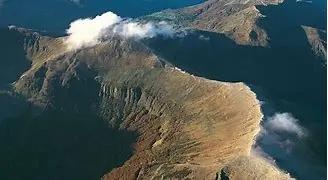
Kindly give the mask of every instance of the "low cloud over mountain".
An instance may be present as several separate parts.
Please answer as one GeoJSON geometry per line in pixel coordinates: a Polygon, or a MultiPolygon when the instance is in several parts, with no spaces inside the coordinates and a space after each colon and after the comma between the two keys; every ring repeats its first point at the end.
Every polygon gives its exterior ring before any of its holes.
{"type": "Polygon", "coordinates": [[[106,36],[115,34],[120,36],[124,38],[136,38],[134,39],[151,38],[160,35],[170,37],[176,32],[170,25],[165,22],[139,22],[132,19],[125,19],[110,11],[105,13],[94,18],[79,19],[72,22],[69,27],[66,31],[69,35],[66,41],[69,50],[78,49],[82,47],[86,47],[93,46],[101,42],[102,39],[106,38],[106,36]]]}

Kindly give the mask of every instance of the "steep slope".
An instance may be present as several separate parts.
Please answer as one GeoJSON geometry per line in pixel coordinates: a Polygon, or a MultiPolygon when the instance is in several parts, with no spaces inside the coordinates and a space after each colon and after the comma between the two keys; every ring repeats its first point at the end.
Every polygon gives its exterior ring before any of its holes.
{"type": "Polygon", "coordinates": [[[12,76],[16,76],[27,70],[32,66],[39,63],[43,63],[40,61],[46,61],[52,58],[59,55],[65,51],[65,47],[63,45],[63,39],[59,38],[55,39],[40,35],[40,34],[21,28],[10,27],[9,29],[5,28],[0,28],[0,36],[1,40],[0,45],[0,50],[2,57],[1,66],[6,68],[2,71],[1,78],[0,82],[6,84],[13,82],[18,77],[9,77],[12,76]],[[12,62],[16,60],[16,63],[12,62]]]}
{"type": "Polygon", "coordinates": [[[0,116],[0,120],[16,115],[28,106],[24,101],[24,99],[15,93],[10,91],[13,84],[24,72],[30,69],[33,63],[33,66],[37,64],[39,59],[42,61],[46,61],[51,54],[61,54],[59,53],[62,49],[66,49],[60,47],[61,41],[58,39],[52,39],[47,37],[43,37],[36,33],[34,33],[24,29],[14,28],[0,28],[0,55],[1,53],[0,65],[1,69],[0,74],[0,116]]]}
{"type": "MultiPolygon", "coordinates": [[[[215,178],[218,171],[227,163],[241,156],[248,155],[255,135],[259,129],[259,123],[262,117],[259,102],[247,86],[241,83],[224,83],[193,76],[166,65],[147,47],[139,42],[112,37],[96,46],[75,51],[66,51],[61,37],[57,39],[41,36],[35,33],[25,49],[27,59],[31,61],[31,68],[22,75],[13,85],[13,90],[32,104],[32,111],[36,107],[42,110],[25,113],[16,120],[4,119],[0,126],[3,130],[1,136],[7,140],[0,144],[5,161],[13,165],[2,167],[7,170],[0,173],[0,177],[15,177],[19,180],[19,173],[14,176],[6,173],[21,171],[22,177],[57,179],[80,178],[97,178],[101,172],[108,172],[102,179],[156,179],[160,178],[197,179],[215,178]],[[42,159],[20,159],[20,164],[13,159],[20,148],[29,156],[34,157],[33,153],[37,152],[42,153],[42,159]],[[71,154],[73,159],[80,159],[84,162],[71,166],[71,162],[63,156],[72,151],[77,152],[76,146],[81,146],[83,150],[76,155],[71,154]],[[60,148],[51,149],[41,146],[49,138],[53,138],[60,148]],[[56,173],[56,165],[49,164],[53,155],[57,157],[55,162],[63,168],[56,173]],[[35,165],[22,169],[22,164],[35,161],[35,165]],[[96,169],[86,162],[96,163],[100,162],[96,169]],[[132,142],[133,136],[124,134],[137,133],[137,138],[132,142]],[[97,119],[107,120],[108,124],[100,123],[97,119]],[[46,132],[44,139],[40,136],[40,132],[46,132]],[[98,142],[97,138],[104,138],[105,142],[98,142]],[[106,129],[113,134],[107,137],[106,129]],[[53,177],[46,176],[50,173],[55,173],[53,177]],[[32,139],[18,141],[26,137],[32,139]],[[132,145],[133,153],[128,152],[132,145]],[[46,169],[40,172],[37,167],[46,169]],[[96,149],[91,148],[93,141],[96,149]],[[119,160],[115,160],[114,156],[119,156],[119,160]],[[20,132],[27,133],[20,137],[20,132]],[[71,131],[72,126],[77,130],[71,131]],[[49,158],[49,162],[43,161],[49,158]]],[[[23,37],[28,38],[30,34],[23,33],[23,37]]]]}

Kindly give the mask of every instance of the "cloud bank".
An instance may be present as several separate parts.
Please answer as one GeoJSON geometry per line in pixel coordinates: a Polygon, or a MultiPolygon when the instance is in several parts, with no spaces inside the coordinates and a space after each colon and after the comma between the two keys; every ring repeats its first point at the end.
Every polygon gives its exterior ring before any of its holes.
{"type": "Polygon", "coordinates": [[[160,35],[167,37],[172,37],[176,31],[170,25],[165,22],[160,22],[156,23],[152,22],[143,23],[135,21],[132,19],[124,19],[112,12],[107,12],[94,18],[79,19],[71,23],[69,29],[66,30],[67,34],[69,35],[66,41],[67,46],[69,50],[79,49],[80,48],[93,46],[101,42],[105,38],[109,35],[118,35],[124,38],[133,38],[137,39],[150,38],[160,35]]]}

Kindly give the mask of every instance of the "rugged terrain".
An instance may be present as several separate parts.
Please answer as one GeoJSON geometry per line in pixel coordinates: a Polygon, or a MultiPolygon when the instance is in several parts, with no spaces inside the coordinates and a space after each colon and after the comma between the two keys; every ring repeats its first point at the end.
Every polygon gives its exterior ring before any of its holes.
{"type": "MultiPolygon", "coordinates": [[[[56,142],[61,140],[54,128],[58,126],[58,131],[67,135],[66,139],[75,136],[65,124],[69,123],[80,128],[79,121],[61,121],[53,127],[48,125],[56,122],[49,119],[55,114],[59,118],[70,117],[74,118],[83,117],[80,122],[90,123],[97,121],[96,117],[106,121],[109,133],[130,132],[137,135],[135,141],[125,146],[116,146],[120,149],[115,156],[124,156],[122,150],[132,148],[132,154],[120,160],[118,164],[108,166],[116,169],[103,169],[103,179],[201,179],[216,178],[218,172],[228,163],[239,157],[248,155],[255,135],[259,129],[259,123],[262,117],[259,103],[254,93],[245,85],[241,83],[227,83],[209,80],[191,75],[180,71],[164,62],[142,43],[131,40],[124,40],[114,36],[94,47],[73,51],[67,51],[64,42],[64,38],[51,38],[21,29],[2,29],[6,41],[1,41],[1,47],[5,47],[12,42],[16,52],[22,52],[17,60],[25,61],[26,66],[12,71],[13,77],[2,76],[3,98],[15,99],[26,102],[21,111],[28,115],[18,117],[12,114],[2,120],[2,128],[6,127],[1,137],[14,138],[14,134],[5,134],[9,129],[13,130],[18,126],[29,134],[42,132],[42,129],[52,132],[56,142]],[[27,122],[31,122],[28,126],[35,126],[34,130],[21,126],[27,122]],[[21,124],[13,124],[19,117],[21,124]],[[47,117],[40,121],[36,117],[47,117]],[[45,124],[40,127],[33,123],[45,124]],[[3,85],[11,82],[11,86],[3,85]]],[[[14,171],[22,171],[21,175],[25,177],[44,178],[48,174],[47,179],[83,177],[83,172],[73,173],[80,170],[65,166],[57,175],[56,170],[47,165],[43,174],[38,173],[31,167],[22,169],[21,165],[16,164],[13,156],[21,141],[12,140],[9,145],[4,144],[2,155],[6,156],[3,167],[7,170],[1,173],[1,177],[22,178],[18,175],[12,176],[5,174],[14,171]],[[62,172],[70,171],[66,177],[62,172]],[[10,162],[15,164],[10,166],[5,165],[10,162]],[[55,175],[49,178],[49,173],[55,175]]],[[[1,62],[12,66],[14,62],[9,56],[1,62]]],[[[90,178],[102,177],[98,172],[93,175],[90,171],[90,178]]],[[[54,150],[54,154],[66,152],[65,148],[60,150],[54,150]]],[[[57,163],[67,163],[64,158],[57,163]]],[[[26,143],[32,143],[36,140],[26,140],[26,143]]],[[[89,128],[98,126],[90,124],[89,128]]],[[[43,162],[34,160],[38,164],[43,162]]],[[[114,160],[108,159],[109,163],[114,160]]],[[[99,138],[106,138],[100,135],[99,138]]]]}

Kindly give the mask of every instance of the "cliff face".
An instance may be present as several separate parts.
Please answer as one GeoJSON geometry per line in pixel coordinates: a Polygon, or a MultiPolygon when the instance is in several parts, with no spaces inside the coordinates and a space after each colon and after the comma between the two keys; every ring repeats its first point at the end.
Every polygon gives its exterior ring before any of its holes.
{"type": "Polygon", "coordinates": [[[55,39],[34,34],[31,39],[30,34],[23,33],[25,38],[29,39],[28,46],[22,46],[26,53],[26,59],[31,62],[31,67],[25,72],[13,84],[13,91],[23,97],[33,105],[43,109],[37,116],[42,115],[42,111],[56,111],[66,113],[89,113],[107,121],[110,129],[137,133],[138,138],[132,143],[133,153],[122,165],[112,170],[101,178],[106,179],[156,179],[161,178],[194,179],[215,178],[217,173],[224,165],[240,156],[244,156],[249,154],[253,139],[259,128],[259,123],[262,117],[259,103],[254,93],[245,85],[241,83],[228,83],[213,81],[191,75],[166,65],[147,47],[139,42],[124,40],[114,37],[94,47],[82,49],[74,52],[65,50],[62,38],[55,39]]]}

